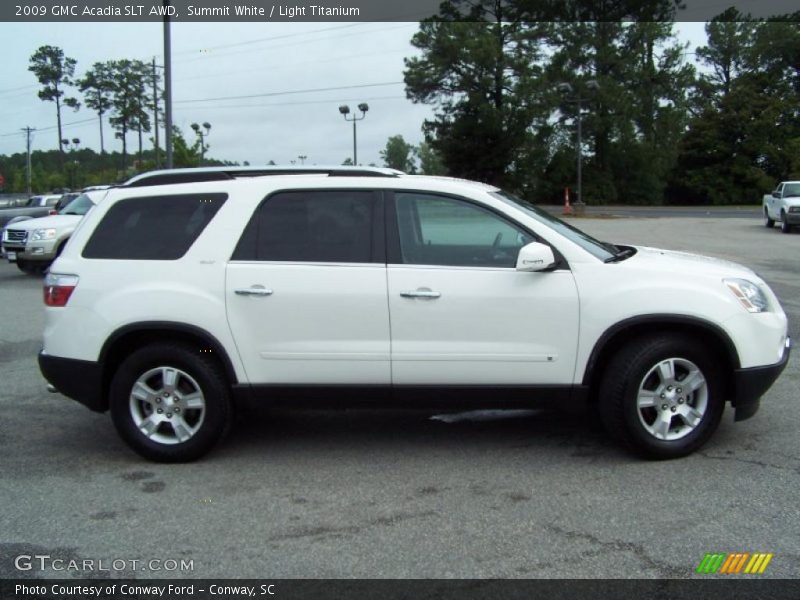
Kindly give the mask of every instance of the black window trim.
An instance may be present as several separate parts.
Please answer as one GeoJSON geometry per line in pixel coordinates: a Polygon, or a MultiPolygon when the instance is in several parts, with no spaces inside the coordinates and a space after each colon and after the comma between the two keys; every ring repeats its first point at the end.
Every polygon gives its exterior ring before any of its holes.
{"type": "Polygon", "coordinates": [[[502,267],[439,265],[434,264],[428,265],[421,264],[405,263],[402,258],[395,200],[395,194],[400,193],[418,194],[439,197],[450,200],[465,202],[492,214],[509,225],[521,230],[531,236],[534,240],[550,247],[553,251],[557,266],[554,270],[570,270],[568,262],[555,246],[528,227],[494,208],[481,202],[460,195],[422,189],[396,189],[385,189],[384,211],[386,222],[386,251],[387,265],[410,267],[429,268],[514,271],[514,267],[502,267]]]}
{"type": "Polygon", "coordinates": [[[334,267],[351,266],[373,266],[377,264],[386,265],[386,227],[385,223],[386,207],[385,191],[379,188],[363,187],[315,187],[283,188],[271,191],[257,204],[247,221],[228,259],[228,263],[241,264],[298,265],[309,266],[313,265],[334,267]],[[262,206],[274,196],[284,193],[297,193],[300,192],[366,192],[371,193],[375,204],[371,226],[372,231],[371,250],[371,260],[367,262],[314,261],[276,261],[234,258],[243,237],[253,221],[257,219],[262,206]]]}

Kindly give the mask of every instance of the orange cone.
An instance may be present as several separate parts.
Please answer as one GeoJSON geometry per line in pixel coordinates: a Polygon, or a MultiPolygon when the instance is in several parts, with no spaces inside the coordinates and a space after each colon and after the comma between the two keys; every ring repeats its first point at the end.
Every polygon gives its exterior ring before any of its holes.
{"type": "Polygon", "coordinates": [[[563,215],[571,215],[573,212],[572,208],[570,204],[569,195],[569,188],[567,187],[564,192],[564,204],[563,215]]]}

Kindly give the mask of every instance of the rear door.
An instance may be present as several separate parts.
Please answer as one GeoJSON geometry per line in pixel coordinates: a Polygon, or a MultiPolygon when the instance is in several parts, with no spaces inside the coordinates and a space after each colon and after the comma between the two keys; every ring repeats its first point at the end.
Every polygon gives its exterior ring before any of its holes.
{"type": "Polygon", "coordinates": [[[303,190],[276,193],[266,198],[255,212],[228,265],[226,279],[226,301],[228,320],[251,384],[369,384],[386,385],[390,384],[389,320],[386,285],[383,212],[383,200],[380,194],[367,190],[303,190]]]}

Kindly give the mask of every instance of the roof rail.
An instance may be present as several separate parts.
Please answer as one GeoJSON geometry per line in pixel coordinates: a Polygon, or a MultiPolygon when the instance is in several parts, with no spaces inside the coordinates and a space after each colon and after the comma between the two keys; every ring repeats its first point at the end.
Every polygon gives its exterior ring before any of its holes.
{"type": "Polygon", "coordinates": [[[151,171],[137,175],[123,183],[120,187],[139,187],[172,184],[230,180],[238,178],[289,175],[317,174],[332,177],[398,177],[404,173],[390,168],[337,166],[333,167],[284,167],[274,166],[257,167],[249,166],[247,167],[211,167],[176,169],[151,171]]]}

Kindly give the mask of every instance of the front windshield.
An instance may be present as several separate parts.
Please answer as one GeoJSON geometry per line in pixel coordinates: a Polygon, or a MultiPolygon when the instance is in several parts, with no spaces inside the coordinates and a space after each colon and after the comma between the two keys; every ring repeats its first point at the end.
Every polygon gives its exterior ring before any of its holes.
{"type": "Polygon", "coordinates": [[[783,192],[783,197],[791,197],[800,196],[800,183],[788,183],[790,184],[785,184],[783,192]]]}
{"type": "Polygon", "coordinates": [[[605,261],[613,257],[619,251],[614,245],[606,242],[599,241],[573,226],[553,216],[530,202],[501,191],[502,192],[489,192],[492,196],[516,207],[521,209],[527,214],[546,226],[575,243],[598,259],[605,261]]]}
{"type": "Polygon", "coordinates": [[[85,193],[75,198],[59,211],[59,214],[64,215],[84,215],[95,205],[85,193]]]}

